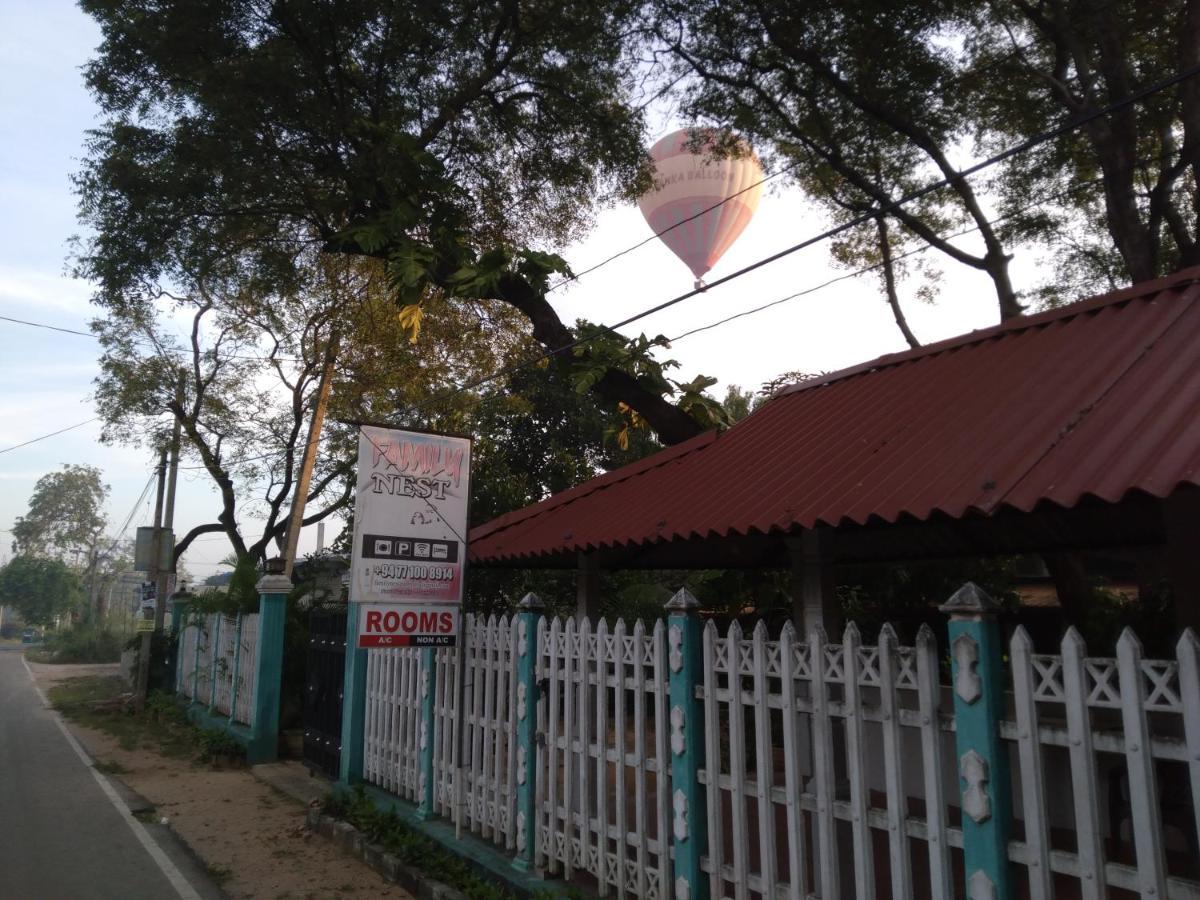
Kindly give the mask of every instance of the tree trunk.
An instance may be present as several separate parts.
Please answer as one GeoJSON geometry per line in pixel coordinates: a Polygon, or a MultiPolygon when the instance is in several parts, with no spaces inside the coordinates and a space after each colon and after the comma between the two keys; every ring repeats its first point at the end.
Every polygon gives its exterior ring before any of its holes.
{"type": "Polygon", "coordinates": [[[922,346],[911,330],[901,307],[896,289],[894,262],[892,255],[890,236],[885,217],[881,216],[876,219],[882,262],[882,268],[885,293],[897,325],[910,347],[915,349],[922,346]]]}

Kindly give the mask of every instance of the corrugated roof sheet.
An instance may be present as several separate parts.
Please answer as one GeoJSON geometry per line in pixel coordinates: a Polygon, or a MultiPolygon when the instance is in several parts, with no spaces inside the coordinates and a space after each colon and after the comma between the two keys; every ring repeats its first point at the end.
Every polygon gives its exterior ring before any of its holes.
{"type": "Polygon", "coordinates": [[[786,389],[727,432],[710,432],[471,530],[470,548],[473,561],[507,563],[579,551],[832,526],[892,523],[904,516],[923,521],[938,512],[953,519],[1011,509],[1028,513],[1043,501],[1071,508],[1088,496],[1115,503],[1134,490],[1162,498],[1182,484],[1200,485],[1200,267],[1168,277],[914,350],[889,356],[786,389]]]}

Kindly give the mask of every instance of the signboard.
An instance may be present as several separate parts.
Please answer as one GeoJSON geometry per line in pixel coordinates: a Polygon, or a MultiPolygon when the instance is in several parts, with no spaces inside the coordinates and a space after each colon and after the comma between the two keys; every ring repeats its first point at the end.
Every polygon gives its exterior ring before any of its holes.
{"type": "MultiPolygon", "coordinates": [[[[148,572],[152,568],[154,529],[151,525],[137,528],[135,543],[135,556],[134,567],[137,572],[148,572]]],[[[173,563],[174,539],[173,531],[162,527],[159,557],[159,570],[164,571],[171,571],[174,567],[173,563]]]]}
{"type": "Polygon", "coordinates": [[[457,633],[464,586],[471,444],[468,438],[366,426],[360,432],[350,599],[359,606],[358,647],[431,646],[453,645],[457,633]]]}
{"type": "Polygon", "coordinates": [[[150,618],[140,617],[136,620],[136,633],[140,634],[145,633],[153,633],[155,629],[155,621],[152,615],[150,618]]]}

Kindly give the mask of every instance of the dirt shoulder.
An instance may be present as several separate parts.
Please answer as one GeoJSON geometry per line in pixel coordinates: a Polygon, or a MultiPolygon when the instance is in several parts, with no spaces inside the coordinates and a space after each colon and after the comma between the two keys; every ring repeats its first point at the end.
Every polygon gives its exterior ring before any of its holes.
{"type": "MultiPolygon", "coordinates": [[[[410,894],[387,882],[358,860],[343,855],[329,843],[309,833],[304,805],[265,785],[244,768],[218,768],[194,762],[189,748],[121,721],[101,722],[103,730],[66,717],[70,728],[96,762],[97,768],[124,783],[155,806],[154,817],[167,819],[169,825],[205,863],[211,875],[231,898],[326,900],[375,897],[411,900],[410,894]]],[[[121,683],[106,672],[84,674],[78,666],[30,665],[41,688],[49,694],[54,686],[60,689],[51,697],[116,695],[121,683]]]]}

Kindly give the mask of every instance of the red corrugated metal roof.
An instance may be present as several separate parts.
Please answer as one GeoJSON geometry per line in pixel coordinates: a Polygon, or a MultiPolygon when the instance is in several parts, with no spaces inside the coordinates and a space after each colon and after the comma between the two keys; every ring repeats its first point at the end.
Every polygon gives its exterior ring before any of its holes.
{"type": "Polygon", "coordinates": [[[1027,512],[1043,501],[1070,508],[1087,496],[1115,503],[1134,490],[1161,498],[1183,484],[1200,485],[1200,268],[868,363],[788,388],[728,431],[708,433],[471,530],[471,559],[484,563],[692,539],[790,531],[824,525],[895,523],[902,516],[924,521],[937,512],[954,519],[1008,509],[1027,512]]]}

